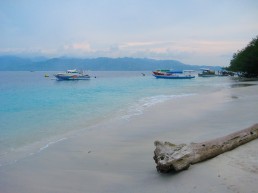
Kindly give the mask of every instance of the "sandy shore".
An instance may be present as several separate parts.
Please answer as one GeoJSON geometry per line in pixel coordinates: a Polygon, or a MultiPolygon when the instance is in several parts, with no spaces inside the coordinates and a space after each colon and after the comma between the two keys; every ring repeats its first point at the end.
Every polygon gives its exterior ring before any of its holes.
{"type": "Polygon", "coordinates": [[[231,192],[237,192],[248,193],[257,192],[258,186],[258,140],[253,141],[234,150],[207,161],[193,165],[188,170],[175,174],[161,174],[156,171],[153,156],[154,147],[153,143],[155,140],[168,141],[175,143],[182,143],[199,142],[219,137],[250,126],[258,122],[258,85],[245,86],[228,89],[215,93],[178,98],[149,108],[142,115],[134,116],[127,120],[123,119],[106,121],[83,131],[72,137],[52,145],[39,153],[10,165],[0,167],[0,193],[109,193],[170,192],[184,193],[231,192]]]}

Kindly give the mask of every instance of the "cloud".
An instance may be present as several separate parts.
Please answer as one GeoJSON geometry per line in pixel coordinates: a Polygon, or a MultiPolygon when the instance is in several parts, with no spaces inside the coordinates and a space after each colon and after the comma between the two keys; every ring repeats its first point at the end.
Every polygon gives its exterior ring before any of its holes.
{"type": "Polygon", "coordinates": [[[177,41],[156,41],[130,42],[122,43],[117,45],[117,49],[111,54],[116,56],[143,57],[158,59],[166,59],[179,60],[185,63],[194,64],[217,65],[228,65],[230,61],[232,54],[239,48],[243,47],[247,43],[243,41],[230,41],[204,40],[191,40],[177,41]]]}
{"type": "Polygon", "coordinates": [[[127,42],[120,45],[120,48],[124,48],[137,47],[147,47],[160,45],[169,44],[172,42],[157,41],[146,41],[144,42],[127,42]]]}
{"type": "Polygon", "coordinates": [[[78,43],[68,44],[63,46],[64,50],[68,52],[91,52],[93,51],[90,44],[86,42],[87,43],[78,43]]]}
{"type": "Polygon", "coordinates": [[[244,46],[244,42],[238,41],[223,41],[201,40],[186,40],[184,41],[177,41],[169,42],[163,41],[135,42],[129,42],[118,45],[119,50],[123,52],[132,53],[140,52],[143,53],[151,53],[157,57],[160,53],[161,58],[164,54],[166,55],[171,54],[171,57],[174,57],[176,55],[180,55],[180,53],[197,54],[216,54],[214,55],[221,54],[227,52],[233,51],[238,47],[244,46]]]}
{"type": "Polygon", "coordinates": [[[222,41],[208,40],[202,39],[204,40],[195,40],[173,41],[131,41],[114,44],[108,44],[100,43],[98,44],[86,42],[75,42],[68,44],[63,45],[58,48],[41,48],[37,47],[26,49],[16,49],[14,50],[10,49],[0,50],[1,53],[13,52],[17,53],[41,55],[52,57],[64,56],[83,57],[114,57],[130,57],[149,58],[167,60],[178,60],[185,63],[191,64],[222,65],[227,65],[230,61],[232,55],[236,50],[245,46],[246,42],[240,41],[222,41]]]}

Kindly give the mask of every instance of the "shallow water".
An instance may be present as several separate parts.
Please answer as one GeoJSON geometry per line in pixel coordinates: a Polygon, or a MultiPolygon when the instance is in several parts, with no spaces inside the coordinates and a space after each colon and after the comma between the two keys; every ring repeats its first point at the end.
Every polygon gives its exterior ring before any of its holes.
{"type": "Polygon", "coordinates": [[[156,79],[148,72],[144,72],[147,76],[142,76],[141,72],[89,72],[92,77],[92,80],[68,81],[58,81],[54,79],[53,74],[57,72],[0,72],[1,78],[0,85],[0,165],[2,158],[20,148],[27,147],[39,142],[42,144],[37,151],[48,147],[48,145],[59,141],[70,135],[97,123],[105,119],[118,118],[125,119],[142,114],[149,107],[179,97],[190,97],[194,95],[226,89],[230,88],[233,82],[228,77],[198,78],[187,80],[174,80],[156,79]],[[43,77],[47,73],[49,77],[43,77]]]}

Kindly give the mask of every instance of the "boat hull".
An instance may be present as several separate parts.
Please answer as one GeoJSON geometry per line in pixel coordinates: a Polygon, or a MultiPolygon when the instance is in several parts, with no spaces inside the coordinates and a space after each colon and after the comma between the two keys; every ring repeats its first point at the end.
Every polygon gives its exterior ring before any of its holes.
{"type": "Polygon", "coordinates": [[[157,77],[155,78],[169,79],[191,79],[196,77],[194,76],[189,75],[185,76],[181,76],[167,75],[157,75],[153,74],[153,76],[157,77]]]}
{"type": "Polygon", "coordinates": [[[65,75],[57,75],[59,74],[55,75],[55,77],[59,80],[89,80],[90,78],[90,76],[86,75],[75,75],[71,76],[65,75]]]}

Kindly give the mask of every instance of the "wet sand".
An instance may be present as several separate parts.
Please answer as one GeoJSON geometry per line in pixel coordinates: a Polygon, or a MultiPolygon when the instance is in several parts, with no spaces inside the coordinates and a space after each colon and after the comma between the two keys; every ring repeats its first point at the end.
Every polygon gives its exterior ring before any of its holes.
{"type": "Polygon", "coordinates": [[[232,132],[246,128],[258,122],[258,85],[252,86],[239,86],[214,93],[179,98],[148,108],[143,114],[126,119],[118,119],[107,121],[86,129],[75,135],[50,146],[39,153],[12,164],[0,167],[0,193],[83,193],[87,192],[96,193],[170,192],[184,193],[231,192],[239,192],[248,193],[257,192],[258,186],[258,140],[255,140],[236,149],[199,164],[192,165],[188,170],[178,173],[161,174],[156,171],[153,156],[154,147],[153,143],[155,140],[168,141],[179,144],[180,143],[200,142],[226,135],[232,132]]]}

